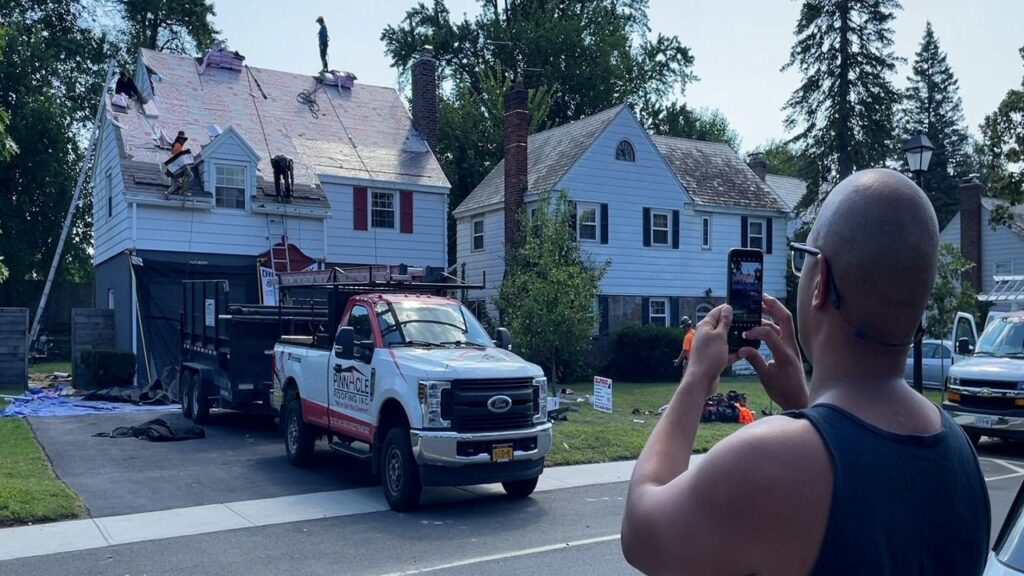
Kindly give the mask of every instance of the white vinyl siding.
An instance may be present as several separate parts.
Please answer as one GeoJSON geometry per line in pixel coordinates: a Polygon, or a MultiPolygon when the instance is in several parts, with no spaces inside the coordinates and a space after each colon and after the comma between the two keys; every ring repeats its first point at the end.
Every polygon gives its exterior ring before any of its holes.
{"type": "Polygon", "coordinates": [[[105,200],[93,203],[93,265],[99,264],[131,247],[131,208],[125,200],[124,185],[120,164],[120,153],[115,134],[116,128],[104,117],[98,143],[96,173],[111,176],[101,179],[101,188],[105,188],[101,193],[106,196],[105,200]]]}
{"type": "Polygon", "coordinates": [[[651,298],[649,301],[649,322],[651,325],[662,326],[668,326],[668,315],[669,311],[668,300],[664,298],[651,298]]]}
{"type": "Polygon", "coordinates": [[[595,204],[577,204],[577,237],[579,241],[594,242],[598,241],[598,218],[599,206],[595,204]]]}
{"type": "Polygon", "coordinates": [[[396,218],[395,215],[396,209],[395,192],[391,191],[383,191],[373,190],[371,193],[371,227],[378,229],[395,229],[396,218]]]}
{"type": "Polygon", "coordinates": [[[246,206],[247,187],[246,182],[246,167],[235,165],[217,163],[215,167],[215,204],[217,208],[244,210],[246,206]]]}
{"type": "MultiPolygon", "coordinates": [[[[993,230],[989,223],[990,211],[983,206],[981,210],[981,234],[982,264],[981,293],[987,293],[992,290],[994,283],[992,277],[995,271],[995,264],[1009,262],[1011,271],[1016,274],[1024,273],[1024,236],[1004,226],[999,226],[993,230]]],[[[960,222],[961,214],[958,212],[942,231],[939,238],[940,243],[949,243],[960,249],[960,222]]]]}

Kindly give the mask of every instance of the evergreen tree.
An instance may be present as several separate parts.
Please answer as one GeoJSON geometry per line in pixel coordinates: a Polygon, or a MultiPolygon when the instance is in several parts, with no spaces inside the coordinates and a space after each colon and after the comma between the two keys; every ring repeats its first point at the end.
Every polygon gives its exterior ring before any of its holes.
{"type": "Polygon", "coordinates": [[[816,192],[822,184],[842,179],[857,170],[885,165],[895,144],[895,111],[901,97],[890,80],[900,59],[892,52],[894,11],[901,7],[898,0],[804,0],[795,30],[796,40],[784,70],[795,66],[803,76],[802,82],[787,101],[786,129],[798,131],[792,140],[811,160],[814,171],[808,187],[816,192]]]}
{"type": "MultiPolygon", "coordinates": [[[[905,141],[919,130],[924,130],[935,148],[928,169],[923,178],[924,189],[931,199],[939,221],[940,228],[950,221],[959,208],[958,181],[968,162],[968,137],[956,78],[929,22],[926,27],[919,50],[916,54],[900,113],[901,141],[905,141]]],[[[905,167],[904,159],[899,158],[899,163],[905,167]]]]}

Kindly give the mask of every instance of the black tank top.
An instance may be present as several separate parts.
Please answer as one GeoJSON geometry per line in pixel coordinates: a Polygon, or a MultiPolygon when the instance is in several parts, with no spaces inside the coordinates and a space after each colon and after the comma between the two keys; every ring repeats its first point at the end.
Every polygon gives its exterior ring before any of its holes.
{"type": "Polygon", "coordinates": [[[819,575],[855,574],[874,575],[975,575],[983,572],[988,551],[990,526],[990,510],[986,485],[975,453],[964,432],[948,415],[942,412],[943,430],[928,436],[895,434],[881,429],[834,405],[818,404],[803,410],[785,413],[790,417],[807,419],[817,430],[830,454],[834,479],[827,529],[812,574],[819,575]]]}

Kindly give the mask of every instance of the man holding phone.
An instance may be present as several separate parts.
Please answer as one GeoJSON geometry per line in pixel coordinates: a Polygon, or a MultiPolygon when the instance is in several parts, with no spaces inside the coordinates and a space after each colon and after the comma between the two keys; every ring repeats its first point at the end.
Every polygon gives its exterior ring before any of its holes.
{"type": "Polygon", "coordinates": [[[682,328],[684,336],[683,336],[680,354],[673,362],[673,367],[683,366],[684,372],[687,366],[690,353],[695,332],[691,327],[691,321],[688,316],[683,316],[680,320],[680,327],[682,328]]]}
{"type": "Polygon", "coordinates": [[[868,170],[854,174],[835,187],[821,207],[806,244],[792,244],[793,270],[800,278],[797,299],[800,340],[815,371],[807,387],[792,315],[775,297],[763,297],[763,312],[775,320],[750,329],[742,337],[764,341],[774,354],[769,363],[750,346],[730,355],[728,340],[734,312],[728,304],[716,308],[700,323],[683,380],[635,465],[620,536],[626,560],[647,574],[980,574],[984,568],[989,543],[990,515],[986,486],[976,456],[964,432],[942,410],[912,390],[904,381],[905,359],[934,283],[939,248],[936,216],[925,194],[905,176],[891,170],[868,170]],[[753,364],[770,398],[789,412],[743,427],[710,450],[697,467],[690,469],[690,458],[704,399],[716,390],[720,372],[739,357],[753,364]]]}

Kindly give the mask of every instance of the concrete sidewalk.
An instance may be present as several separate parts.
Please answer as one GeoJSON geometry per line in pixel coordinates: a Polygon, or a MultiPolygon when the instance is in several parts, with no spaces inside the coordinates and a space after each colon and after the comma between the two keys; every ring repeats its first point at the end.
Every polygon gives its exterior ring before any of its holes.
{"type": "MultiPolygon", "coordinates": [[[[376,486],[188,507],[141,513],[101,517],[48,524],[0,529],[0,561],[130,543],[319,519],[354,515],[389,510],[380,487],[376,486]]],[[[629,481],[634,461],[549,468],[545,469],[537,488],[538,492],[629,481]]],[[[499,484],[459,488],[425,489],[423,507],[428,508],[464,500],[499,496],[504,493],[499,484]]],[[[692,463],[699,462],[700,456],[695,454],[692,463]]]]}

